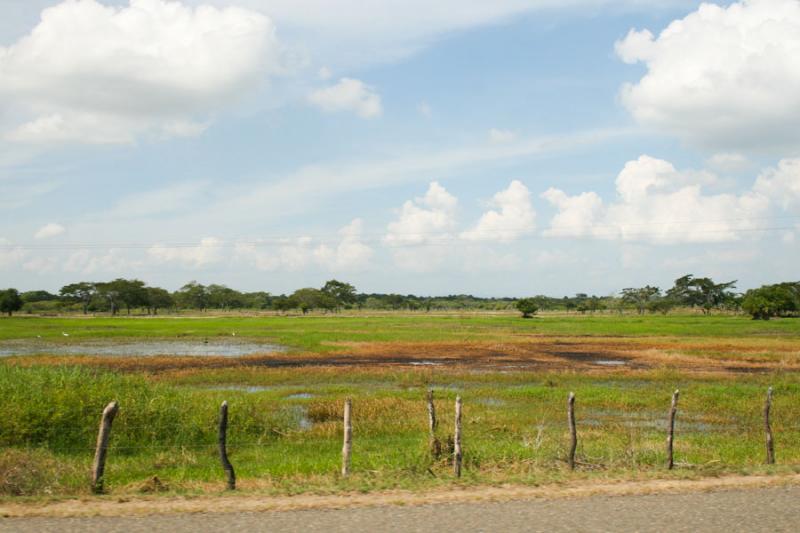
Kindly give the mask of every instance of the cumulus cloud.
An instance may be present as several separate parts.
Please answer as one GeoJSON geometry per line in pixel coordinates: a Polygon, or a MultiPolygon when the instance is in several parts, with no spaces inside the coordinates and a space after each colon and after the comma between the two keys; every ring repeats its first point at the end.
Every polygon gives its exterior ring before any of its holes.
{"type": "Polygon", "coordinates": [[[776,168],[769,168],[759,176],[754,187],[755,191],[768,197],[777,205],[786,210],[800,208],[800,158],[782,159],[776,168]]]}
{"type": "Polygon", "coordinates": [[[205,129],[212,114],[259,84],[265,75],[280,69],[279,48],[270,19],[257,12],[234,7],[220,9],[208,6],[188,7],[178,2],[163,0],[133,0],[125,7],[106,6],[95,0],[66,1],[42,11],[40,22],[30,33],[7,48],[0,47],[0,99],[7,114],[18,122],[4,134],[10,140],[32,142],[130,143],[145,134],[156,138],[199,135],[205,129]]]}
{"type": "Polygon", "coordinates": [[[340,230],[341,240],[335,248],[323,244],[316,248],[314,252],[315,259],[323,266],[333,271],[358,271],[366,269],[373,254],[373,249],[362,241],[363,229],[363,221],[359,217],[340,230]]]}
{"type": "Polygon", "coordinates": [[[174,246],[159,244],[154,245],[147,250],[148,256],[157,262],[175,262],[192,267],[200,267],[219,262],[223,259],[223,251],[224,241],[214,237],[207,237],[202,239],[197,245],[187,246],[174,246]]]}
{"type": "Polygon", "coordinates": [[[405,202],[399,211],[397,220],[389,224],[384,239],[384,243],[390,246],[415,245],[441,241],[451,237],[456,224],[457,199],[449,193],[437,181],[431,182],[425,195],[405,202]]]}
{"type": "Polygon", "coordinates": [[[63,234],[66,230],[62,225],[55,223],[48,223],[39,229],[34,235],[34,239],[45,239],[57,236],[63,234]]]}
{"type": "Polygon", "coordinates": [[[405,202],[399,210],[397,219],[389,224],[382,242],[392,248],[392,255],[397,265],[401,268],[421,272],[433,270],[449,256],[455,236],[456,223],[457,199],[449,193],[439,183],[434,181],[430,185],[425,195],[405,202]]]}
{"type": "Polygon", "coordinates": [[[472,241],[497,241],[505,243],[511,242],[526,234],[531,233],[535,228],[535,211],[532,206],[528,188],[518,180],[513,180],[507,189],[500,191],[493,197],[491,205],[497,208],[486,212],[481,217],[475,227],[461,234],[461,238],[472,241]]]}
{"type": "MultiPolygon", "coordinates": [[[[758,219],[769,214],[770,198],[757,187],[741,194],[704,194],[702,183],[703,173],[677,171],[669,162],[644,155],[638,159],[627,163],[616,179],[617,199],[607,204],[594,191],[572,196],[552,187],[541,195],[558,210],[544,235],[564,237],[588,237],[629,241],[644,241],[664,244],[684,242],[691,243],[732,241],[740,238],[742,232],[756,229],[762,225],[758,219]]],[[[770,185],[779,183],[771,180],[770,185]]]]}
{"type": "Polygon", "coordinates": [[[382,113],[382,106],[380,97],[373,88],[356,79],[348,78],[342,78],[334,85],[313,91],[308,97],[310,103],[326,112],[337,112],[348,111],[353,112],[362,118],[369,119],[379,117],[382,113]]]}
{"type": "Polygon", "coordinates": [[[649,30],[631,30],[625,38],[616,43],[616,52],[623,61],[630,63],[643,62],[648,70],[638,82],[622,86],[622,102],[640,123],[666,132],[673,133],[704,146],[738,149],[760,148],[777,149],[795,145],[800,138],[800,130],[796,126],[800,118],[800,3],[795,0],[744,0],[725,7],[706,3],[684,18],[673,22],[656,37],[649,30]]]}

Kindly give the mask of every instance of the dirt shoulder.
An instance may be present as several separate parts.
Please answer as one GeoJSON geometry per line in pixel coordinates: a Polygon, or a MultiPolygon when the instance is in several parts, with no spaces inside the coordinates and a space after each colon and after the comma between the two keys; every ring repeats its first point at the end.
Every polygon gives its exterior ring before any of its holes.
{"type": "Polygon", "coordinates": [[[75,517],[98,516],[139,516],[163,514],[212,512],[217,513],[280,511],[315,509],[332,509],[396,505],[420,505],[444,503],[582,498],[597,495],[616,496],[652,494],[671,494],[785,486],[800,486],[800,474],[765,476],[732,476],[687,480],[660,480],[580,483],[540,486],[475,487],[421,492],[393,491],[365,494],[270,496],[243,493],[235,495],[186,497],[161,496],[117,499],[112,497],[87,498],[44,503],[0,503],[0,517],[75,517]]]}

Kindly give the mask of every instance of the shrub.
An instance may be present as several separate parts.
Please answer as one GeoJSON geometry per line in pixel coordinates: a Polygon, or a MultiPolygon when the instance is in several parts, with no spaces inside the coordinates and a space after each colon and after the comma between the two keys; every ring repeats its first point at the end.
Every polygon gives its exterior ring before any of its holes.
{"type": "Polygon", "coordinates": [[[516,301],[516,307],[522,314],[522,318],[531,318],[537,312],[539,308],[538,304],[534,298],[524,298],[516,301]]]}

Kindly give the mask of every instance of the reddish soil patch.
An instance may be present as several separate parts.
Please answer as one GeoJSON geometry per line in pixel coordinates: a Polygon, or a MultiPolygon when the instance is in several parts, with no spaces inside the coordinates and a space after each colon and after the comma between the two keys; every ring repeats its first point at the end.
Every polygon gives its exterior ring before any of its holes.
{"type": "Polygon", "coordinates": [[[540,338],[521,342],[401,343],[337,343],[335,351],[326,354],[310,353],[285,353],[234,358],[190,357],[140,357],[123,358],[81,357],[15,358],[15,364],[76,364],[128,371],[154,372],[200,368],[264,367],[268,368],[355,367],[389,368],[398,367],[512,372],[517,371],[559,371],[599,373],[668,368],[685,371],[740,374],[775,371],[800,371],[800,353],[794,345],[769,346],[772,357],[760,358],[753,355],[766,349],[747,346],[671,342],[662,340],[653,342],[641,339],[627,340],[616,338],[540,338]]]}

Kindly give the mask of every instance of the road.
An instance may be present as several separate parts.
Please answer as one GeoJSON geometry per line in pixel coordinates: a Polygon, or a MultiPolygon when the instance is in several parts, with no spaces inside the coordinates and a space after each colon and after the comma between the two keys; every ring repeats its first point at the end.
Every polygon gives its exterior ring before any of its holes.
{"type": "Polygon", "coordinates": [[[570,531],[663,531],[678,532],[717,531],[729,533],[739,531],[797,531],[800,527],[800,486],[695,493],[624,496],[594,496],[571,499],[455,503],[415,506],[385,506],[342,509],[264,512],[175,514],[132,517],[45,518],[0,518],[0,531],[31,532],[53,531],[61,533],[91,531],[136,533],[166,531],[172,533],[207,531],[301,531],[305,532],[412,531],[570,531]]]}

